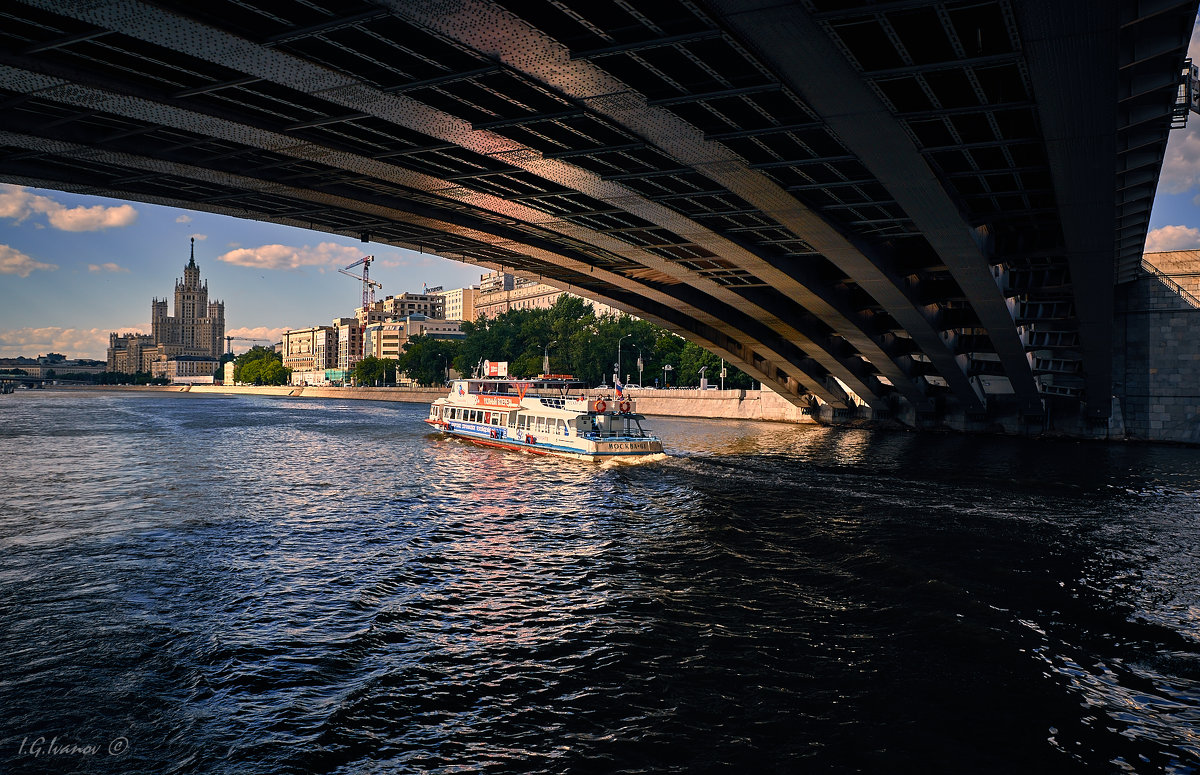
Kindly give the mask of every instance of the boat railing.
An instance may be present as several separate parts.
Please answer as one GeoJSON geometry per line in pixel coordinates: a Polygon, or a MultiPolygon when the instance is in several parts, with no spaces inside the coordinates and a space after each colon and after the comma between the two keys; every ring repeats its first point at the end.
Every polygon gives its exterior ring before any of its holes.
{"type": "Polygon", "coordinates": [[[578,408],[583,400],[574,396],[533,396],[544,406],[548,408],[559,409],[578,408]]]}
{"type": "Polygon", "coordinates": [[[632,439],[656,439],[657,437],[650,431],[646,429],[631,429],[627,431],[587,431],[580,434],[582,438],[597,440],[632,439]]]}

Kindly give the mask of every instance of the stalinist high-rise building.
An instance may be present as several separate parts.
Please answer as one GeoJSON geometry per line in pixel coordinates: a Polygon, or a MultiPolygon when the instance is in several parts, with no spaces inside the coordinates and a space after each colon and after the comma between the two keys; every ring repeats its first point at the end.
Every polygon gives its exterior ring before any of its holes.
{"type": "Polygon", "coordinates": [[[225,332],[224,303],[219,301],[209,301],[207,283],[200,280],[200,270],[195,261],[193,237],[190,260],[184,269],[184,277],[176,281],[174,296],[174,316],[168,316],[168,299],[153,298],[151,305],[152,334],[111,334],[108,356],[108,371],[128,373],[152,370],[151,365],[156,362],[161,364],[171,361],[218,361],[222,355],[225,332]]]}
{"type": "Polygon", "coordinates": [[[152,335],[161,355],[172,357],[179,355],[221,357],[225,333],[224,304],[217,301],[209,302],[207,282],[201,282],[199,268],[195,261],[193,237],[190,261],[185,267],[183,280],[177,279],[174,292],[174,316],[168,316],[168,300],[153,298],[151,315],[152,335]]]}

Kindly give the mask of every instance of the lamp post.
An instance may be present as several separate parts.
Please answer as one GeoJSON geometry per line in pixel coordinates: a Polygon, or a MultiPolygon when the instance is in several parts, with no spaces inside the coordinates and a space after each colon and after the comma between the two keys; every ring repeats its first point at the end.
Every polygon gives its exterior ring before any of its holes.
{"type": "Polygon", "coordinates": [[[638,351],[638,358],[637,365],[639,378],[637,384],[641,387],[643,378],[643,367],[644,363],[642,350],[636,343],[635,346],[638,351]]]}
{"type": "Polygon", "coordinates": [[[618,356],[616,364],[616,370],[614,374],[614,386],[619,380],[621,356],[621,345],[624,339],[633,335],[631,334],[626,334],[619,339],[618,344],[618,356]]]}
{"type": "Polygon", "coordinates": [[[547,376],[550,374],[550,370],[548,352],[549,347],[557,344],[556,340],[550,342],[544,346],[543,371],[543,375],[547,376]]]}
{"type": "Polygon", "coordinates": [[[668,372],[673,371],[673,366],[669,364],[664,364],[663,369],[663,386],[665,390],[668,386],[668,372]]]}
{"type": "Polygon", "coordinates": [[[444,380],[444,384],[449,382],[448,373],[448,360],[445,354],[439,353],[438,357],[441,361],[443,366],[444,380]]]}

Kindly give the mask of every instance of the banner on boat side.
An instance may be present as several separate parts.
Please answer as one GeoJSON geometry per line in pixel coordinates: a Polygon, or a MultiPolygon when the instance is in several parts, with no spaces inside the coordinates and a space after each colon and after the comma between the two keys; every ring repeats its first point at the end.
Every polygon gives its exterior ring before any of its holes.
{"type": "Polygon", "coordinates": [[[484,361],[483,366],[483,374],[487,377],[508,377],[508,362],[502,362],[484,361]]]}

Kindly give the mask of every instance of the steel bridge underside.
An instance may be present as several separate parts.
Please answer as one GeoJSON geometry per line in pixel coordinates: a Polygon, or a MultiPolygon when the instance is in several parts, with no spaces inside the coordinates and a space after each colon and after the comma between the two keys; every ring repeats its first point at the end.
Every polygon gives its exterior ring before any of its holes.
{"type": "Polygon", "coordinates": [[[655,322],[715,352],[795,403],[817,402],[860,415],[883,416],[905,406],[919,417],[1009,411],[1036,418],[1057,402],[1102,423],[1111,411],[1113,291],[1139,264],[1198,1],[1060,0],[811,0],[782,4],[772,0],[208,0],[15,0],[0,8],[0,182],[100,195],[263,220],[368,239],[532,277],[655,322]]]}

